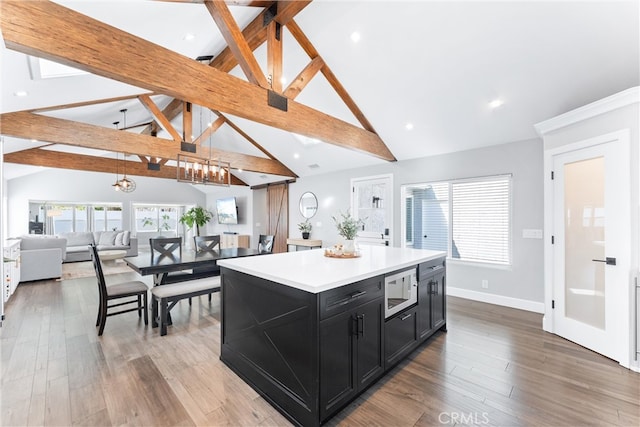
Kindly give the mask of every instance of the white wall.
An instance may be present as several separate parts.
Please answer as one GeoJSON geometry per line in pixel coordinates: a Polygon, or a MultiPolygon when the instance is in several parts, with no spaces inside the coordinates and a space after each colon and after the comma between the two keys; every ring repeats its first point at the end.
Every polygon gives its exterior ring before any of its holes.
{"type": "Polygon", "coordinates": [[[206,187],[206,205],[207,209],[214,213],[214,219],[207,224],[207,234],[221,234],[226,232],[230,232],[244,235],[245,234],[253,236],[254,196],[250,188],[241,186],[233,186],[229,187],[206,187]],[[231,197],[236,197],[236,202],[238,210],[238,225],[219,224],[217,221],[216,210],[216,199],[231,197]]]}
{"type": "Polygon", "coordinates": [[[306,191],[312,191],[318,199],[319,205],[317,214],[310,220],[313,226],[311,238],[323,240],[323,246],[330,246],[340,240],[331,216],[350,207],[350,178],[393,173],[394,197],[394,221],[393,246],[400,246],[400,186],[407,184],[511,173],[513,177],[512,244],[513,262],[511,268],[498,268],[480,264],[472,264],[450,261],[448,267],[448,285],[450,293],[501,304],[542,312],[544,297],[543,274],[543,241],[539,239],[523,239],[522,229],[543,229],[543,157],[542,140],[534,139],[444,155],[385,164],[324,175],[302,178],[290,185],[289,236],[300,237],[297,224],[304,220],[298,208],[299,197],[306,191]],[[489,289],[481,289],[481,282],[484,278],[489,281],[489,289]]]}
{"type": "Polygon", "coordinates": [[[123,228],[133,230],[132,211],[132,203],[160,203],[183,204],[187,205],[194,204],[203,205],[206,201],[206,195],[191,185],[168,179],[160,179],[132,176],[138,186],[132,194],[113,191],[114,174],[110,174],[58,169],[52,169],[7,181],[7,206],[8,216],[7,220],[8,236],[19,236],[28,233],[29,200],[76,202],[121,202],[123,206],[123,228]]]}

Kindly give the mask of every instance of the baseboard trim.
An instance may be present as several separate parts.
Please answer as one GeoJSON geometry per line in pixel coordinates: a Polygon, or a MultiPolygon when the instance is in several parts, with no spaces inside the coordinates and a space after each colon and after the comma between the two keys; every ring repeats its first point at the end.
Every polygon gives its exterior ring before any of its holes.
{"type": "Polygon", "coordinates": [[[544,303],[498,295],[458,288],[448,286],[446,290],[447,295],[458,297],[471,300],[504,306],[512,308],[544,314],[545,310],[544,303]]]}

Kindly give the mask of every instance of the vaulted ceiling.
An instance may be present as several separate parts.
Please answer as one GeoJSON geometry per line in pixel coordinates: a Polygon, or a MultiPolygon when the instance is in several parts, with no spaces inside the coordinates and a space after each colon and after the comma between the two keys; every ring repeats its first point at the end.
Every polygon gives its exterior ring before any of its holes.
{"type": "Polygon", "coordinates": [[[638,5],[635,1],[603,2],[567,2],[295,1],[1,1],[0,24],[5,45],[2,50],[2,100],[0,120],[7,179],[32,170],[34,165],[114,173],[116,153],[127,153],[127,173],[175,179],[175,161],[182,141],[196,145],[197,155],[231,161],[235,185],[253,185],[356,167],[462,150],[536,137],[533,124],[640,83],[638,5]],[[41,57],[88,72],[46,79],[41,57]],[[488,104],[498,98],[505,104],[493,109],[488,104]],[[148,170],[148,163],[160,164],[160,170],[148,170]]]}

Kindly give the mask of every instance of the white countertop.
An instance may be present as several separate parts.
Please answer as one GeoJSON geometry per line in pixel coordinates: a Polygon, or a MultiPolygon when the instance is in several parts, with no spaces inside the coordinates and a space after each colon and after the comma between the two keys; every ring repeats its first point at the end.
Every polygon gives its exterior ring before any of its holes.
{"type": "Polygon", "coordinates": [[[330,258],[324,256],[324,249],[320,249],[220,260],[217,265],[279,283],[312,293],[318,293],[361,280],[405,268],[446,255],[445,252],[428,250],[361,245],[360,249],[361,257],[357,258],[330,258]]]}

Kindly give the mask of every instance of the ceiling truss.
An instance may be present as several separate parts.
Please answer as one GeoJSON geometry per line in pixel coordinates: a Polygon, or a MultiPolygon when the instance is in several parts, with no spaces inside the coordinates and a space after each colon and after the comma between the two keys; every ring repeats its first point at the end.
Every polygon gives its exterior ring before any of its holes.
{"type": "MultiPolygon", "coordinates": [[[[150,93],[0,115],[0,125],[4,135],[133,154],[137,156],[141,162],[127,162],[127,172],[136,175],[175,178],[175,169],[166,164],[179,153],[180,141],[195,144],[198,155],[230,161],[234,168],[263,173],[295,177],[296,175],[226,117],[224,112],[356,150],[390,161],[396,160],[308,39],[292,18],[311,1],[176,1],[183,3],[204,3],[228,45],[207,65],[183,57],[173,52],[48,1],[27,2],[7,0],[1,3],[0,25],[7,47],[24,53],[49,59],[146,89],[150,93]],[[39,112],[122,100],[137,98],[154,119],[140,133],[122,132],[107,128],[43,116],[39,112]],[[318,72],[322,73],[362,126],[357,127],[295,102],[296,98],[318,72]],[[286,88],[282,88],[282,24],[286,27],[310,58],[310,62],[286,88]],[[269,158],[265,158],[205,148],[201,143],[224,124],[228,125],[269,158]],[[219,117],[196,138],[192,139],[192,103],[208,108],[219,117]],[[226,4],[266,8],[243,30],[239,29],[226,4]],[[269,90],[282,94],[288,100],[288,111],[284,112],[266,105],[266,94],[269,90]],[[263,74],[252,52],[267,41],[267,75],[263,74]],[[172,95],[173,99],[162,111],[150,98],[157,94],[172,95]],[[226,74],[239,64],[248,82],[226,74]],[[183,114],[183,136],[172,126],[171,120],[183,114]],[[173,140],[155,137],[160,128],[166,131],[173,140]],[[120,41],[117,46],[103,47],[105,39],[120,41]],[[146,167],[150,164],[162,165],[161,171],[151,171],[146,167]],[[64,31],[57,30],[52,38],[49,29],[59,25],[64,31]],[[144,52],[150,63],[145,64],[137,52],[144,52]],[[159,70],[150,76],[144,69],[159,70]],[[113,54],[114,49],[118,50],[117,61],[113,54]]],[[[31,149],[4,155],[7,162],[76,169],[113,172],[113,158],[96,163],[96,157],[57,152],[53,163],[50,150],[31,149]]],[[[235,185],[244,185],[238,179],[235,185]]]]}

